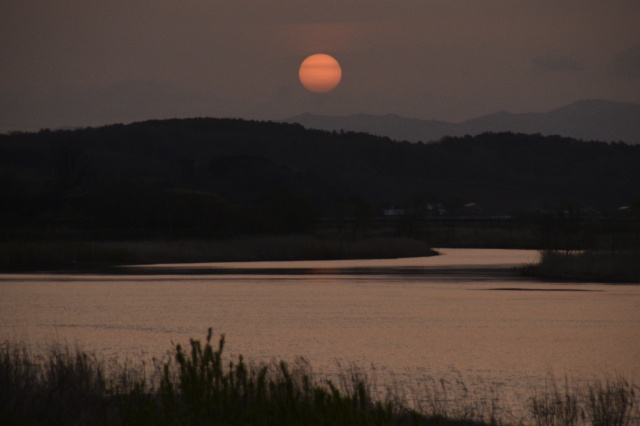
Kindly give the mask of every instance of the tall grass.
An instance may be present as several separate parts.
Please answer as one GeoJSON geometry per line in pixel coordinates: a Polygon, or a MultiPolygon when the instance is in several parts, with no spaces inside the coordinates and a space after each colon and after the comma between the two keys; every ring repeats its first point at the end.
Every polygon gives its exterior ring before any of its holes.
{"type": "Polygon", "coordinates": [[[545,387],[541,392],[540,390],[530,398],[530,412],[533,420],[537,426],[574,426],[578,425],[580,421],[584,419],[576,389],[571,384],[568,378],[565,377],[564,388],[561,388],[553,377],[550,377],[546,380],[545,387]]]}
{"type": "Polygon", "coordinates": [[[493,425],[506,423],[508,418],[512,417],[510,411],[501,405],[495,390],[491,388],[482,387],[470,389],[461,376],[448,379],[424,377],[410,384],[410,391],[412,405],[418,412],[423,413],[434,419],[446,419],[453,418],[466,424],[488,424],[493,425]]]}
{"type": "Polygon", "coordinates": [[[0,348],[0,424],[15,425],[363,425],[546,425],[597,425],[628,426],[640,424],[637,387],[620,378],[591,382],[582,388],[570,386],[567,380],[563,389],[553,382],[542,391],[537,390],[530,399],[524,416],[517,418],[500,407],[498,397],[492,392],[475,392],[467,388],[463,381],[452,382],[432,379],[407,385],[393,384],[380,388],[364,369],[352,366],[341,371],[336,378],[318,377],[304,359],[291,363],[276,361],[266,364],[252,364],[240,356],[232,359],[223,355],[225,340],[223,335],[214,346],[210,329],[205,342],[191,340],[188,346],[176,345],[168,358],[156,361],[150,366],[105,360],[79,350],[57,345],[37,356],[24,345],[5,342],[0,348]]]}
{"type": "Polygon", "coordinates": [[[81,351],[72,352],[68,348],[54,347],[44,357],[35,357],[23,347],[13,347],[4,343],[0,357],[0,423],[5,424],[80,424],[102,415],[102,401],[105,395],[106,387],[104,366],[95,358],[81,351]],[[69,419],[73,419],[72,423],[67,423],[69,419]]]}
{"type": "Polygon", "coordinates": [[[372,385],[364,376],[344,371],[336,381],[315,376],[310,365],[302,360],[291,364],[282,361],[258,365],[246,362],[242,356],[232,359],[223,357],[225,340],[223,335],[214,348],[210,330],[205,343],[192,339],[187,348],[176,344],[172,358],[154,364],[151,374],[141,366],[113,365],[81,351],[55,346],[43,355],[35,355],[24,346],[4,343],[0,352],[0,424],[29,425],[33,424],[188,425],[410,425],[426,424],[451,425],[476,424],[465,421],[425,415],[409,408],[389,393],[387,398],[378,399],[372,391],[372,385]]]}
{"type": "Polygon", "coordinates": [[[598,380],[588,386],[585,406],[585,410],[589,418],[594,426],[624,426],[634,424],[639,424],[640,418],[638,402],[636,398],[636,389],[638,389],[621,377],[617,377],[603,381],[598,380]]]}
{"type": "Polygon", "coordinates": [[[564,387],[560,387],[554,378],[549,378],[543,391],[538,390],[530,399],[529,404],[530,420],[537,426],[576,426],[581,425],[604,426],[635,426],[640,424],[640,400],[637,395],[638,387],[629,382],[622,377],[618,376],[604,379],[595,379],[581,388],[571,384],[568,378],[565,378],[564,387]]]}

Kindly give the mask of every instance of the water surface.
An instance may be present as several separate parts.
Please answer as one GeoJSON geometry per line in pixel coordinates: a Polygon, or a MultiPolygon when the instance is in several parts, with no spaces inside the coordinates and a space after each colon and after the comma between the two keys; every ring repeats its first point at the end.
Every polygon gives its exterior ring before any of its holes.
{"type": "Polygon", "coordinates": [[[138,355],[159,356],[171,348],[172,342],[187,342],[190,337],[204,338],[208,326],[227,336],[228,351],[257,361],[304,356],[316,369],[331,373],[336,369],[336,360],[367,366],[374,364],[382,376],[393,374],[398,379],[426,374],[437,377],[460,375],[468,381],[494,384],[510,393],[526,394],[531,383],[540,383],[550,373],[584,379],[603,374],[620,373],[640,383],[640,286],[564,283],[543,283],[519,277],[505,268],[535,261],[536,252],[521,250],[443,250],[443,255],[426,258],[379,260],[293,262],[264,262],[187,265],[189,275],[177,275],[186,265],[147,265],[143,274],[117,275],[40,274],[0,275],[0,339],[15,339],[41,346],[54,340],[75,344],[108,356],[138,355]]]}

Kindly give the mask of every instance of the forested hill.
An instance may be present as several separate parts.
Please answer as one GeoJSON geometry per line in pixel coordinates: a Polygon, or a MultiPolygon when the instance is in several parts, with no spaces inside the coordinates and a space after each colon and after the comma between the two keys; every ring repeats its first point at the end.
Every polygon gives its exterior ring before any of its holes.
{"type": "Polygon", "coordinates": [[[455,137],[428,144],[403,143],[362,133],[309,130],[294,124],[223,119],[198,118],[165,120],[73,130],[0,135],[0,217],[3,229],[106,229],[120,232],[189,233],[217,236],[259,232],[300,232],[312,229],[319,217],[353,214],[353,208],[365,209],[374,215],[391,206],[478,203],[487,214],[509,214],[573,203],[597,209],[613,209],[640,200],[640,145],[580,141],[560,137],[506,133],[487,133],[472,137],[455,137]]]}

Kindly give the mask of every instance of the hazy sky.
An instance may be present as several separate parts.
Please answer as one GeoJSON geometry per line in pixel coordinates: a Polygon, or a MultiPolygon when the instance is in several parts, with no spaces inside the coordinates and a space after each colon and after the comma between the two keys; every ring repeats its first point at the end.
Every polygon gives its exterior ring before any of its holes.
{"type": "Polygon", "coordinates": [[[46,127],[99,125],[156,118],[204,116],[279,120],[304,112],[343,115],[362,112],[378,114],[394,113],[411,117],[459,121],[502,110],[513,112],[543,112],[578,100],[595,98],[640,103],[640,0],[137,0],[0,0],[0,132],[11,130],[36,130],[46,127]],[[297,79],[298,66],[307,55],[321,52],[334,56],[342,66],[343,80],[336,90],[322,96],[305,91],[297,79]]]}

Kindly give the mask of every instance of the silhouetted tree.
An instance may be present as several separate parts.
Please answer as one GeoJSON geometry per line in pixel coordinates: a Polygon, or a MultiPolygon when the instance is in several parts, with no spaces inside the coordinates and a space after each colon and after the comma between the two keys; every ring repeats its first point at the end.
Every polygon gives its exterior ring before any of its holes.
{"type": "Polygon", "coordinates": [[[356,195],[349,196],[349,202],[350,214],[352,222],[352,237],[355,241],[358,237],[358,235],[368,228],[372,222],[373,218],[373,214],[371,206],[367,201],[356,195]]]}
{"type": "Polygon", "coordinates": [[[53,160],[56,179],[59,188],[64,192],[71,190],[76,186],[86,177],[88,170],[88,160],[86,150],[82,147],[81,142],[71,139],[65,139],[54,144],[52,148],[53,152],[53,160]]]}

